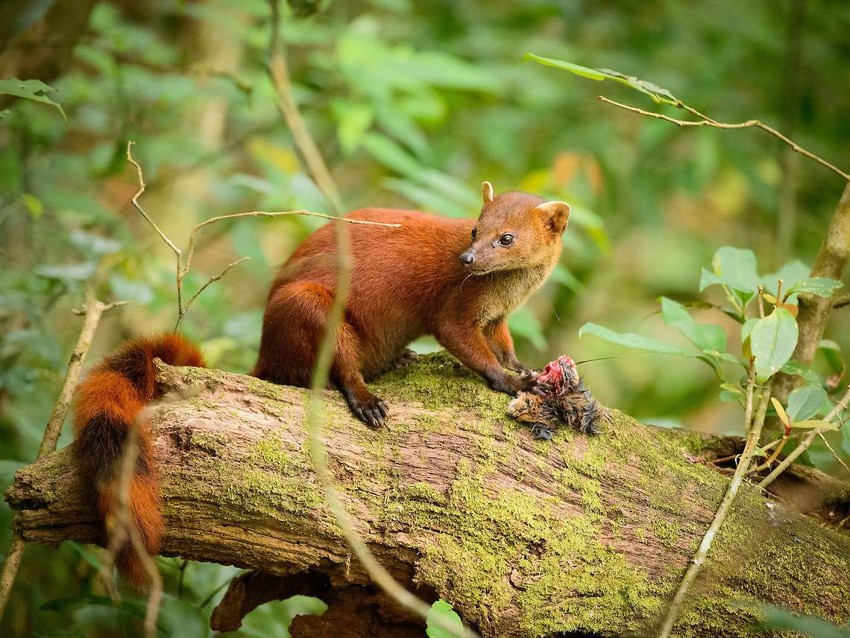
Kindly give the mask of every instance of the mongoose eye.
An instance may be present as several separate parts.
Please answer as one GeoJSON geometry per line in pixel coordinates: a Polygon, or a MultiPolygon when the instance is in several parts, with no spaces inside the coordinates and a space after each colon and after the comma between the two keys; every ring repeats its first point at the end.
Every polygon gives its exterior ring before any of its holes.
{"type": "Polygon", "coordinates": [[[475,240],[477,232],[477,229],[473,228],[471,235],[473,241],[474,240],[475,240]]]}
{"type": "Polygon", "coordinates": [[[499,242],[502,246],[511,246],[514,242],[514,236],[509,233],[505,233],[500,237],[499,242]]]}

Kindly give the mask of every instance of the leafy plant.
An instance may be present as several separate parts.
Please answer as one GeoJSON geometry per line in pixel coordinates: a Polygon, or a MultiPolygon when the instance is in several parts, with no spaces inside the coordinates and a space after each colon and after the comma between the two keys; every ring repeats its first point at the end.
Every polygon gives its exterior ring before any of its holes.
{"type": "MultiPolygon", "coordinates": [[[[685,305],[665,297],[660,298],[662,320],[677,331],[694,346],[687,348],[631,333],[618,333],[599,325],[587,322],[579,331],[579,336],[590,334],[621,346],[653,353],[673,355],[701,360],[710,366],[718,378],[721,399],[738,401],[743,405],[745,398],[746,370],[752,360],[756,382],[765,383],[780,371],[801,376],[806,384],[790,395],[787,412],[775,398],[773,403],[778,416],[786,428],[786,438],[792,429],[806,429],[824,427],[837,428],[814,416],[827,412],[832,405],[825,389],[826,382],[811,370],[805,369],[789,361],[797,344],[798,334],[796,296],[801,293],[829,297],[842,283],[831,279],[805,277],[809,269],[798,262],[789,263],[774,274],[758,275],[756,258],[753,251],[723,246],[714,255],[710,269],[702,268],[699,284],[700,292],[716,286],[722,290],[726,304],[707,304],[735,320],[740,326],[741,353],[728,352],[726,330],[718,324],[699,324],[692,318],[685,305]]],[[[843,371],[844,365],[840,350],[833,341],[824,345],[834,363],[834,367],[843,371]]]]}

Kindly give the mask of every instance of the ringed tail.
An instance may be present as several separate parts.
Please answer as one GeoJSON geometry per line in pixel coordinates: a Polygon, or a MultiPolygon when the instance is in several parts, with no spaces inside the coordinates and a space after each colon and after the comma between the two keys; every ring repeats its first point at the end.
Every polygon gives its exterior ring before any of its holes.
{"type": "MultiPolygon", "coordinates": [[[[169,365],[205,367],[203,356],[195,345],[175,333],[160,336],[139,338],[129,341],[90,372],[78,388],[74,408],[75,440],[73,444],[73,460],[83,477],[93,488],[100,520],[103,525],[107,543],[118,504],[117,493],[121,461],[126,441],[132,427],[138,428],[139,457],[131,482],[128,503],[131,515],[148,554],[155,555],[159,553],[164,524],[161,508],[161,495],[153,453],[149,423],[140,417],[145,406],[163,393],[156,384],[156,370],[153,361],[156,357],[169,365]]],[[[116,564],[120,574],[137,587],[145,587],[149,581],[141,559],[128,542],[117,551],[116,564]]]]}

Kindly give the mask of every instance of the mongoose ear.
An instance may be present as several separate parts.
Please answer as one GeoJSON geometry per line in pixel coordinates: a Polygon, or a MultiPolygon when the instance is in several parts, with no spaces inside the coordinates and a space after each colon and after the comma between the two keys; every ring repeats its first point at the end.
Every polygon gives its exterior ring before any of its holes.
{"type": "Polygon", "coordinates": [[[483,203],[489,203],[493,201],[494,197],[494,193],[492,185],[489,181],[483,181],[481,188],[483,203]]]}
{"type": "Polygon", "coordinates": [[[562,201],[550,201],[537,206],[534,210],[544,215],[545,221],[553,233],[560,235],[563,233],[567,226],[570,213],[570,205],[562,201]]]}

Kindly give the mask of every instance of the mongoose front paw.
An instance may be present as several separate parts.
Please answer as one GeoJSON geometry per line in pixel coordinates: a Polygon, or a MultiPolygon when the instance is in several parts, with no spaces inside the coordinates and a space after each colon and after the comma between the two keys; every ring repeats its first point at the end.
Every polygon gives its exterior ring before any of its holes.
{"type": "Polygon", "coordinates": [[[532,370],[528,369],[517,377],[520,387],[520,392],[530,392],[538,395],[543,396],[552,390],[552,386],[549,384],[542,381],[539,374],[532,370]]]}
{"type": "Polygon", "coordinates": [[[382,426],[389,412],[387,404],[379,398],[369,393],[368,395],[360,396],[346,396],[351,412],[359,419],[372,427],[378,427],[382,426]]]}
{"type": "Polygon", "coordinates": [[[506,375],[506,376],[488,380],[488,386],[495,391],[506,393],[512,396],[516,396],[522,392],[531,392],[541,395],[545,394],[548,386],[538,380],[538,374],[530,369],[528,372],[517,376],[506,375]]]}

